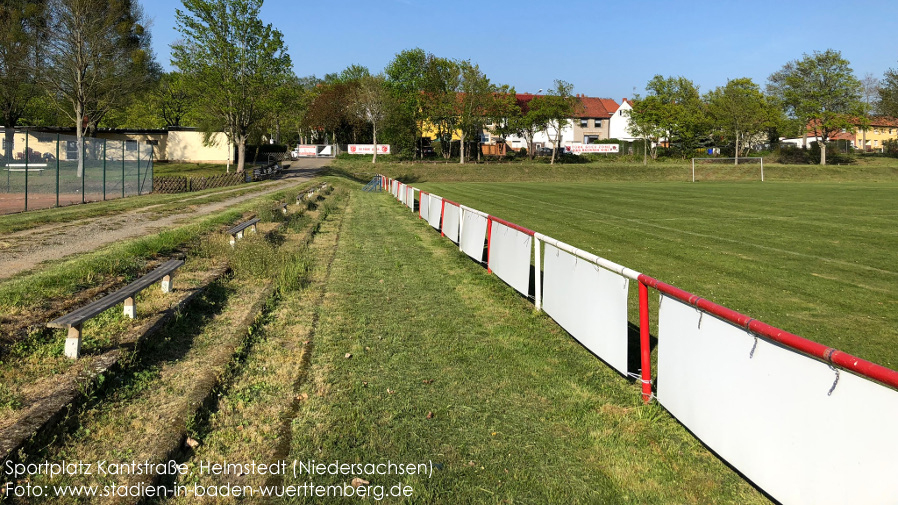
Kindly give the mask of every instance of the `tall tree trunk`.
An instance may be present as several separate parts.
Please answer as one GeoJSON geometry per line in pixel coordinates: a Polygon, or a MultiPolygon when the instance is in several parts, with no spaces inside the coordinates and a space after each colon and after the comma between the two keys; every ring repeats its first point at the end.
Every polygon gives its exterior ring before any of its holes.
{"type": "Polygon", "coordinates": [[[378,152],[377,145],[376,124],[373,124],[373,136],[374,150],[374,154],[372,160],[372,164],[376,163],[377,153],[378,152]]]}
{"type": "Polygon", "coordinates": [[[647,166],[647,153],[648,149],[647,147],[648,143],[648,139],[644,138],[643,140],[644,152],[644,166],[647,166]]]}
{"type": "Polygon", "coordinates": [[[737,129],[735,139],[735,165],[738,165],[739,155],[739,133],[737,129]]]}
{"type": "Polygon", "coordinates": [[[818,144],[820,148],[820,164],[822,165],[826,165],[826,142],[822,141],[821,140],[818,144]]]}
{"type": "Polygon", "coordinates": [[[460,136],[460,164],[464,164],[465,162],[464,157],[465,149],[465,145],[464,143],[465,139],[465,135],[464,131],[461,131],[460,136]]]}
{"type": "MultiPolygon", "coordinates": [[[[77,167],[77,177],[80,178],[84,175],[84,155],[83,157],[84,149],[84,117],[83,108],[79,105],[75,108],[76,122],[76,136],[78,153],[77,154],[77,158],[78,162],[77,167]]],[[[124,158],[124,151],[122,155],[124,158]]]]}
{"type": "Polygon", "coordinates": [[[246,155],[246,136],[238,135],[236,141],[237,139],[237,160],[236,173],[243,173],[245,169],[246,155]]]}

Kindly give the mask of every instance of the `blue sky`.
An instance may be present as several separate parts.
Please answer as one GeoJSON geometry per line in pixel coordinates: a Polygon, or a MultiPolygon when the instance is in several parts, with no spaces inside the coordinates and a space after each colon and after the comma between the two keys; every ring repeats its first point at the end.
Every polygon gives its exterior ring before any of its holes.
{"type": "MultiPolygon", "coordinates": [[[[705,92],[738,77],[749,77],[762,86],[769,75],[787,62],[817,50],[838,49],[848,59],[859,79],[869,72],[880,78],[888,68],[898,68],[898,45],[893,41],[898,27],[898,0],[788,2],[766,1],[680,1],[640,0],[627,2],[549,1],[487,2],[416,0],[387,0],[324,2],[265,0],[261,17],[284,33],[297,76],[337,72],[351,64],[361,64],[376,72],[381,71],[400,50],[418,47],[442,57],[472,60],[496,83],[513,85],[520,93],[549,88],[555,78],[574,83],[576,93],[619,100],[644,91],[645,84],[655,74],[683,76],[692,80],[705,92]]],[[[153,45],[159,62],[167,69],[171,66],[169,46],[179,36],[175,28],[175,8],[183,8],[180,0],[143,0],[143,8],[152,22],[153,45]]]]}

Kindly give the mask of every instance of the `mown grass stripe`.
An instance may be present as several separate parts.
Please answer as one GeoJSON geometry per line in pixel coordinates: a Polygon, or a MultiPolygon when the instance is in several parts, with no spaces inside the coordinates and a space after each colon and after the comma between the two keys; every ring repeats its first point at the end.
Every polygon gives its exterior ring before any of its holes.
{"type": "MultiPolygon", "coordinates": [[[[400,480],[416,488],[410,503],[728,503],[759,503],[765,499],[705,450],[657,406],[642,406],[638,389],[597,360],[546,317],[532,312],[532,306],[388,197],[359,193],[352,199],[318,331],[306,401],[294,426],[292,459],[342,462],[432,461],[439,467],[433,478],[375,477],[371,484],[390,486],[400,480]]],[[[353,476],[315,478],[318,484],[348,483],[353,476]]],[[[321,503],[320,497],[295,501],[321,503]]]]}

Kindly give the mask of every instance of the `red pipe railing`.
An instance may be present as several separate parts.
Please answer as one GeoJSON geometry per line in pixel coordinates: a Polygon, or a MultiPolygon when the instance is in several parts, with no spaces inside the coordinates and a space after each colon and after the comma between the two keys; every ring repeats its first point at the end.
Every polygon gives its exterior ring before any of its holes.
{"type": "Polygon", "coordinates": [[[754,334],[770,339],[794,350],[819,359],[883,384],[898,389],[898,371],[867,361],[831,347],[826,346],[764,323],[695,295],[643,274],[639,276],[639,282],[724,320],[739,326],[754,334]]]}

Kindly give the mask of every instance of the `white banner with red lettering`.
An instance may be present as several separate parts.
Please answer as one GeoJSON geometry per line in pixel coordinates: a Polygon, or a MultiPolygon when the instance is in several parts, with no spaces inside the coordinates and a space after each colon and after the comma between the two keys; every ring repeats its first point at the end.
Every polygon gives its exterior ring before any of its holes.
{"type": "Polygon", "coordinates": [[[610,153],[619,153],[620,148],[619,144],[572,144],[564,147],[565,153],[573,154],[577,155],[585,153],[601,153],[605,154],[610,153]]]}
{"type": "Polygon", "coordinates": [[[529,296],[529,289],[532,251],[533,247],[533,237],[518,230],[493,221],[491,225],[488,265],[491,270],[505,282],[525,296],[529,296]]]}
{"type": "MultiPolygon", "coordinates": [[[[350,154],[375,154],[375,148],[374,144],[349,144],[346,151],[350,154]]],[[[377,154],[390,154],[390,145],[384,144],[377,144],[376,149],[377,154]]]]}
{"type": "Polygon", "coordinates": [[[853,504],[898,503],[895,457],[898,452],[898,392],[843,370],[838,372],[826,363],[768,341],[673,298],[662,295],[659,311],[658,401],[716,453],[779,502],[789,504],[853,504]]]}
{"type": "Polygon", "coordinates": [[[299,145],[296,149],[297,155],[301,157],[316,157],[318,153],[318,146],[314,145],[299,145]]]}
{"type": "Polygon", "coordinates": [[[550,244],[546,244],[544,257],[543,308],[557,323],[588,349],[626,377],[628,373],[628,332],[627,303],[629,280],[619,275],[557,248],[550,244]]]}
{"type": "Polygon", "coordinates": [[[441,229],[445,236],[453,242],[457,244],[459,241],[459,230],[461,215],[461,209],[456,205],[446,202],[443,209],[442,227],[441,229]]]}

